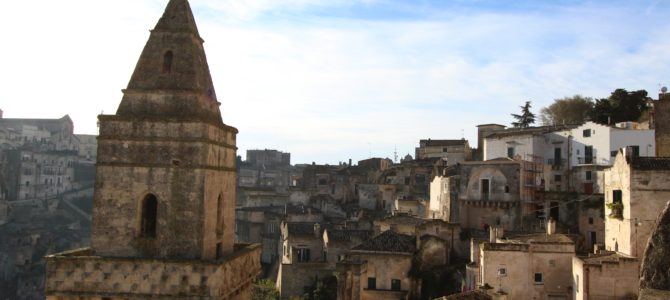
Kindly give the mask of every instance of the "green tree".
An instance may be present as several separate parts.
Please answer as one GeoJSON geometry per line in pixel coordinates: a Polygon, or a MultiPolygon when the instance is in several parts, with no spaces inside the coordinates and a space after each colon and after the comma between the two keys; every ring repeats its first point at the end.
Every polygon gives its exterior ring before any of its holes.
{"type": "Polygon", "coordinates": [[[596,100],[593,110],[591,114],[591,119],[595,122],[602,124],[610,124],[627,121],[638,121],[647,110],[647,102],[651,100],[646,90],[641,90],[629,92],[624,89],[616,89],[608,98],[596,100]]]}
{"type": "Polygon", "coordinates": [[[522,111],[520,115],[516,114],[511,114],[516,120],[516,122],[512,122],[513,127],[518,128],[526,128],[535,123],[535,116],[530,110],[531,106],[531,102],[530,101],[526,101],[525,105],[520,107],[522,111]]]}
{"type": "Polygon", "coordinates": [[[595,104],[592,98],[579,95],[573,95],[575,96],[557,99],[549,106],[541,109],[540,114],[540,118],[543,125],[570,124],[581,124],[588,120],[590,115],[591,115],[595,104]]]}
{"type": "Polygon", "coordinates": [[[253,284],[252,291],[252,300],[272,300],[279,299],[279,292],[275,289],[275,284],[272,280],[266,279],[260,279],[253,284]]]}

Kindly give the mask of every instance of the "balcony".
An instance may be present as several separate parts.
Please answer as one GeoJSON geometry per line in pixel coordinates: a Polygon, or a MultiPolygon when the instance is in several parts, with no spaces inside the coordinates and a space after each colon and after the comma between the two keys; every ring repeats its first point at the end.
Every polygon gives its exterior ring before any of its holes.
{"type": "Polygon", "coordinates": [[[579,164],[594,164],[598,161],[597,160],[596,156],[587,156],[583,157],[577,157],[578,163],[579,164]]]}

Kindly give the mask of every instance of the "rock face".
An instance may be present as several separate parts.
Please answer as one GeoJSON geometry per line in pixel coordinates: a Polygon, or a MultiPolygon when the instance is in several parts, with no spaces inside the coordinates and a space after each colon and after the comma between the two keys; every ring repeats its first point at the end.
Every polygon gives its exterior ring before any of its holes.
{"type": "MultiPolygon", "coordinates": [[[[670,296],[670,201],[657,221],[654,231],[650,238],[645,251],[641,271],[641,276],[640,287],[642,291],[640,299],[653,299],[657,296],[663,297],[670,296]]],[[[657,298],[660,299],[668,299],[666,298],[657,298]]]]}

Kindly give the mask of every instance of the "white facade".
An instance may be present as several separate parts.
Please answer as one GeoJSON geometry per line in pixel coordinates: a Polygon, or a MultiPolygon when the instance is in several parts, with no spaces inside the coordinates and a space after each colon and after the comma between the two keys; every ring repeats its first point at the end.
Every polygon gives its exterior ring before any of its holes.
{"type": "Polygon", "coordinates": [[[591,122],[588,122],[580,126],[571,130],[572,141],[570,141],[571,149],[570,166],[586,164],[606,165],[611,166],[618,150],[625,147],[634,146],[639,148],[639,156],[647,157],[651,157],[655,156],[655,134],[654,130],[644,129],[631,129],[611,127],[591,122]],[[587,147],[592,147],[590,159],[587,147]]]}

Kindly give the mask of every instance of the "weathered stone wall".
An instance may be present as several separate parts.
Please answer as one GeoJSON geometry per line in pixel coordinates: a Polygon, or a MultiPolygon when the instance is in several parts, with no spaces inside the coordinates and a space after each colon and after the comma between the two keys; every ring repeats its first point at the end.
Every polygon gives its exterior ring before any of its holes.
{"type": "Polygon", "coordinates": [[[154,299],[180,299],[196,297],[200,299],[237,299],[241,295],[250,296],[249,290],[253,281],[260,272],[260,247],[256,245],[246,246],[219,260],[173,260],[126,258],[114,258],[91,256],[91,249],[83,249],[47,256],[47,274],[46,293],[47,299],[58,299],[77,296],[77,299],[98,299],[102,297],[137,299],[150,297],[154,299]]]}
{"type": "Polygon", "coordinates": [[[216,256],[216,243],[221,241],[223,253],[230,253],[234,239],[235,171],[235,129],[227,127],[222,128],[202,123],[138,122],[124,121],[112,116],[101,116],[101,120],[92,231],[92,247],[98,256],[146,256],[192,258],[200,257],[210,259],[216,256]],[[142,200],[150,192],[158,198],[156,239],[139,238],[140,214],[142,200]],[[216,230],[217,204],[219,195],[222,199],[223,235],[218,235],[216,230]]]}
{"type": "Polygon", "coordinates": [[[574,257],[572,262],[574,286],[573,293],[575,300],[604,299],[636,299],[634,298],[625,298],[628,296],[636,297],[638,290],[638,260],[633,258],[620,258],[616,261],[606,261],[601,264],[588,264],[578,257],[574,257]]]}
{"type": "Polygon", "coordinates": [[[292,296],[302,296],[305,292],[305,287],[312,285],[317,278],[321,279],[326,277],[332,275],[335,270],[327,263],[312,263],[305,263],[283,264],[280,267],[280,291],[281,299],[288,299],[292,296]]]}
{"type": "Polygon", "coordinates": [[[656,149],[657,151],[656,156],[661,157],[670,157],[670,94],[666,94],[659,95],[660,100],[655,102],[654,111],[656,141],[656,149]]]}

